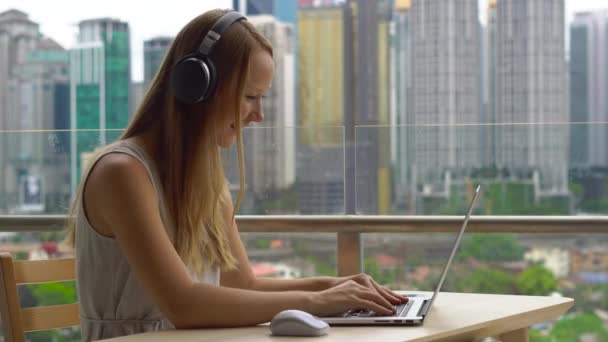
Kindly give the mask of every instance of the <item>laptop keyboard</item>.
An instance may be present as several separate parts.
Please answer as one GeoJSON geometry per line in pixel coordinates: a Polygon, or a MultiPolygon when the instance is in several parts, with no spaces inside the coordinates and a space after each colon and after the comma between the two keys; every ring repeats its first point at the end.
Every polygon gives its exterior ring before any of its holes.
{"type": "Polygon", "coordinates": [[[396,312],[394,315],[390,316],[379,314],[373,311],[360,309],[355,310],[351,310],[339,316],[344,318],[349,317],[375,317],[379,316],[388,317],[401,317],[406,316],[414,301],[411,300],[406,303],[398,305],[394,307],[396,312]]]}

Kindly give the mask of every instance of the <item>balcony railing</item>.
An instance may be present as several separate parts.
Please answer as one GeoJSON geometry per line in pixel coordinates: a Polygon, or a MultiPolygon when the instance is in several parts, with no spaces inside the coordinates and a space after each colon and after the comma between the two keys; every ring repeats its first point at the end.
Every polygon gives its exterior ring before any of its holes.
{"type": "MultiPolygon", "coordinates": [[[[463,216],[373,216],[351,215],[313,216],[272,216],[237,216],[237,223],[241,233],[337,233],[337,262],[338,276],[354,274],[362,271],[362,252],[361,233],[441,233],[454,232],[461,226],[463,216]]],[[[472,216],[468,226],[468,232],[481,233],[512,233],[595,234],[608,234],[608,216],[472,216]]],[[[64,229],[66,216],[61,215],[39,216],[0,216],[0,232],[60,231],[64,229]]]]}

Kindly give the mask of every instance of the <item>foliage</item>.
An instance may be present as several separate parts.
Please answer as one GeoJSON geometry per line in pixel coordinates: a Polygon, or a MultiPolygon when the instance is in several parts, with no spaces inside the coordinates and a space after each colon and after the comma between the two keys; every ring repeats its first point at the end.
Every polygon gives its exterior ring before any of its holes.
{"type": "Polygon", "coordinates": [[[369,256],[364,258],[364,272],[369,275],[378,283],[382,285],[395,284],[397,277],[397,270],[387,270],[389,269],[382,270],[377,264],[374,257],[369,256]]]}
{"type": "Polygon", "coordinates": [[[541,333],[540,331],[533,329],[529,329],[529,342],[552,342],[552,340],[550,336],[546,336],[541,333]]]}
{"type": "Polygon", "coordinates": [[[266,249],[270,248],[271,244],[271,240],[267,239],[256,239],[255,242],[255,247],[258,249],[266,249]]]}
{"type": "Polygon", "coordinates": [[[481,268],[474,271],[468,276],[457,281],[456,286],[458,290],[466,292],[501,294],[513,294],[514,292],[515,285],[513,277],[509,274],[505,272],[493,269],[485,268],[481,268]]]}
{"type": "MultiPolygon", "coordinates": [[[[73,303],[77,302],[76,293],[76,285],[74,281],[67,282],[47,283],[22,286],[19,287],[20,300],[22,307],[44,306],[73,303]]],[[[80,329],[76,328],[33,332],[26,334],[26,340],[33,342],[62,341],[81,341],[80,329]]]]}
{"type": "Polygon", "coordinates": [[[81,332],[78,327],[69,328],[58,330],[38,331],[34,332],[26,333],[26,340],[30,342],[47,342],[51,341],[64,342],[77,342],[82,341],[81,332]]]}
{"type": "Polygon", "coordinates": [[[77,301],[75,281],[68,281],[66,282],[61,282],[49,283],[30,285],[34,296],[37,300],[37,306],[57,305],[60,304],[75,303],[77,301]]]}
{"type": "Polygon", "coordinates": [[[551,292],[556,291],[558,287],[558,283],[552,272],[541,265],[533,265],[521,273],[516,280],[517,287],[520,294],[529,295],[537,295],[542,296],[550,294],[551,292]]]}
{"type": "Polygon", "coordinates": [[[313,256],[306,256],[305,259],[308,263],[312,263],[315,267],[315,273],[321,276],[337,276],[337,268],[333,262],[333,264],[327,261],[321,260],[313,256]]]}
{"type": "Polygon", "coordinates": [[[601,319],[594,314],[590,313],[583,313],[569,318],[565,318],[557,322],[551,331],[550,335],[554,341],[579,341],[579,337],[584,334],[595,334],[598,341],[608,341],[608,330],[603,325],[601,319]]]}
{"type": "Polygon", "coordinates": [[[581,209],[584,211],[592,212],[597,213],[608,213],[608,201],[607,199],[604,199],[600,200],[585,200],[581,202],[581,209]]]}
{"type": "Polygon", "coordinates": [[[517,241],[513,235],[509,234],[470,234],[463,242],[458,258],[460,260],[466,259],[471,257],[477,260],[486,262],[507,261],[518,261],[523,260],[524,253],[524,249],[517,241]]]}
{"type": "Polygon", "coordinates": [[[596,309],[608,310],[608,284],[578,284],[573,290],[564,290],[564,295],[572,298],[575,300],[576,306],[579,310],[590,311],[596,309]]]}

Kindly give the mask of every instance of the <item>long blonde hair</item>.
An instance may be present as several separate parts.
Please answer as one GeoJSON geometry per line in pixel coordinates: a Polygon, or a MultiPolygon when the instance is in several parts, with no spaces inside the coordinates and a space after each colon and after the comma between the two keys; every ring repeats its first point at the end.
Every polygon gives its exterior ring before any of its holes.
{"type": "MultiPolygon", "coordinates": [[[[217,265],[224,269],[235,268],[236,261],[230,250],[225,229],[233,222],[226,222],[222,214],[223,203],[230,199],[227,187],[217,136],[217,132],[232,114],[237,130],[237,148],[240,179],[240,189],[235,207],[237,211],[243,196],[245,181],[241,127],[240,104],[244,95],[244,87],[249,67],[249,60],[255,51],[264,51],[273,55],[271,44],[248,22],[243,20],[230,26],[217,43],[211,56],[220,78],[213,98],[203,103],[192,105],[184,105],[176,100],[170,86],[170,76],[173,65],[182,57],[195,51],[210,28],[227,10],[211,10],[193,19],[178,33],[132,121],[119,140],[127,139],[151,131],[156,132],[156,149],[151,155],[157,167],[162,184],[165,201],[174,230],[172,241],[179,255],[192,271],[199,274],[210,266],[217,265]]],[[[78,200],[82,195],[84,176],[68,219],[69,220],[67,241],[75,246],[75,214],[78,200]]]]}

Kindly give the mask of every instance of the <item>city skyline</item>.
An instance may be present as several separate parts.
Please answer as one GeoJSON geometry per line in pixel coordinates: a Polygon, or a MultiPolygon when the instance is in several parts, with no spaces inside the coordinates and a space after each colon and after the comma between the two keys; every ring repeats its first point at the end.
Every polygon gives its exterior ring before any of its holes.
{"type": "MultiPolygon", "coordinates": [[[[476,151],[485,145],[479,140],[483,132],[472,127],[462,128],[462,124],[554,123],[567,121],[565,46],[563,26],[564,0],[545,0],[553,12],[545,13],[549,7],[531,6],[523,0],[500,0],[496,20],[489,23],[485,33],[478,20],[478,0],[469,0],[461,12],[453,2],[448,6],[437,0],[412,0],[408,31],[391,31],[391,2],[351,0],[345,3],[316,7],[303,7],[298,10],[297,37],[277,38],[286,33],[275,17],[251,17],[249,21],[263,20],[265,28],[260,31],[274,43],[277,72],[274,86],[265,105],[268,117],[264,126],[310,128],[297,135],[296,182],[288,171],[284,182],[272,175],[272,158],[250,162],[248,187],[262,194],[268,189],[291,189],[295,182],[301,210],[326,210],[328,203],[335,205],[329,212],[386,214],[406,208],[411,212],[436,206],[425,199],[448,200],[462,189],[479,168],[497,168],[507,173],[487,177],[500,181],[510,173],[533,189],[534,196],[556,194],[571,196],[567,186],[568,171],[565,156],[567,145],[558,127],[531,126],[522,129],[500,128],[488,135],[486,142],[494,148],[493,160],[480,161],[476,151]],[[394,122],[396,99],[394,73],[400,69],[392,64],[401,48],[411,49],[400,65],[407,90],[398,92],[406,103],[399,103],[399,122],[407,125],[448,126],[440,131],[425,128],[413,135],[405,133],[398,150],[392,136],[396,133],[382,128],[394,122]],[[275,113],[289,113],[280,102],[289,98],[277,92],[295,86],[297,108],[294,119],[276,120],[275,113]],[[489,97],[492,110],[486,116],[480,111],[489,104],[479,88],[483,79],[486,88],[494,86],[489,97]],[[537,16],[544,12],[543,21],[529,22],[528,10],[537,16]],[[394,164],[396,159],[408,161],[405,171],[394,164]],[[523,61],[521,53],[529,50],[534,60],[523,61]],[[278,41],[299,47],[283,51],[278,41]],[[324,193],[322,200],[306,195],[324,193]],[[510,37],[510,27],[518,27],[510,37]],[[392,207],[398,201],[406,206],[392,207]]],[[[135,82],[129,82],[131,64],[130,43],[130,25],[126,22],[102,17],[81,21],[80,46],[70,48],[71,89],[71,127],[81,129],[123,128],[134,107],[126,109],[132,102],[129,96],[111,102],[105,95],[134,93],[135,82]],[[118,31],[126,33],[111,39],[105,53],[104,40],[118,31]]],[[[25,20],[14,19],[10,28],[0,33],[14,32],[4,45],[11,77],[17,80],[19,67],[30,65],[30,45],[25,46],[18,31],[25,20]],[[12,63],[25,57],[24,63],[12,63]]],[[[114,139],[87,133],[90,141],[72,145],[72,188],[77,182],[81,154],[114,139]]],[[[254,135],[263,151],[279,152],[283,145],[278,137],[254,135]]],[[[41,40],[38,23],[28,19],[33,26],[31,36],[41,40]]],[[[294,165],[290,161],[286,166],[274,165],[276,170],[291,170],[294,165]]],[[[3,13],[28,18],[26,13],[15,10],[3,13]]],[[[158,65],[158,56],[150,59],[150,65],[158,65]]],[[[287,159],[291,159],[289,149],[285,149],[287,159]]]]}
{"type": "MultiPolygon", "coordinates": [[[[144,74],[143,57],[144,47],[143,42],[156,37],[165,36],[175,36],[180,29],[196,15],[214,8],[231,8],[234,0],[208,0],[204,1],[186,0],[180,2],[180,6],[167,11],[167,6],[161,2],[146,4],[146,16],[141,15],[140,3],[134,2],[123,2],[115,0],[108,0],[104,2],[92,2],[85,5],[76,5],[65,0],[61,1],[47,2],[42,1],[4,0],[0,6],[0,13],[12,9],[16,9],[27,13],[32,21],[39,23],[41,32],[46,36],[56,41],[65,49],[71,49],[76,43],[76,38],[78,22],[93,18],[109,17],[128,22],[131,28],[132,71],[131,77],[134,82],[143,81],[144,74]]],[[[566,40],[568,40],[569,26],[577,12],[591,11],[608,8],[604,0],[565,0],[565,10],[566,40]]],[[[487,14],[488,0],[479,0],[479,17],[484,25],[487,14]]]]}

